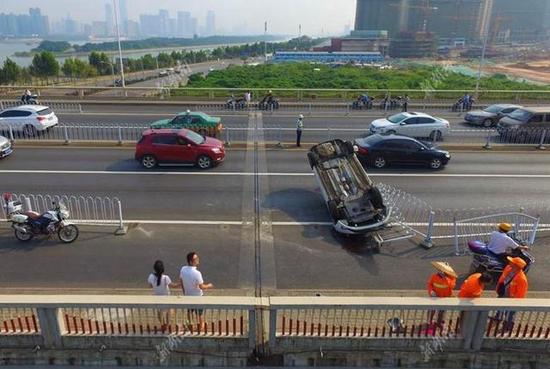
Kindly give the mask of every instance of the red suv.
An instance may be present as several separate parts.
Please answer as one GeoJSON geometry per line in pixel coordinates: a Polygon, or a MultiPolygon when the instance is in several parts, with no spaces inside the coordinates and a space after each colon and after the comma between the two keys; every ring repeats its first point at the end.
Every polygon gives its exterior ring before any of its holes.
{"type": "Polygon", "coordinates": [[[145,168],[149,169],[153,168],[159,164],[193,164],[202,169],[206,169],[214,166],[221,162],[225,159],[225,151],[224,144],[219,140],[209,137],[202,136],[192,131],[185,129],[174,130],[170,129],[150,129],[143,132],[142,137],[136,146],[135,159],[139,161],[145,168]]]}

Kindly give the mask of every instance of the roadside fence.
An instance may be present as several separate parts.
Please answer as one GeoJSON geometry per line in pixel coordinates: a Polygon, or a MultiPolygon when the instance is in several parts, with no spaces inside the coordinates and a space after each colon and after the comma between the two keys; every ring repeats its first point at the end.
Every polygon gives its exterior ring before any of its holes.
{"type": "Polygon", "coordinates": [[[23,336],[41,336],[43,347],[60,349],[71,346],[71,339],[79,338],[81,350],[98,350],[97,340],[81,340],[82,337],[101,337],[101,342],[106,348],[116,342],[116,348],[140,349],[134,345],[148,344],[146,350],[158,350],[157,355],[169,356],[185,341],[185,348],[230,346],[242,348],[250,352],[258,350],[267,354],[297,354],[305,350],[338,350],[343,352],[369,348],[392,349],[403,347],[419,349],[436,338],[451,348],[476,352],[495,344],[513,346],[522,341],[544,343],[550,337],[550,301],[546,299],[495,299],[486,298],[462,300],[457,298],[437,299],[425,297],[277,297],[259,298],[240,296],[199,297],[153,296],[72,296],[0,295],[0,338],[5,339],[17,336],[20,340],[12,340],[10,346],[28,345],[23,336]],[[265,324],[258,324],[258,315],[265,315],[265,324]],[[147,338],[146,342],[136,341],[136,337],[147,338]],[[202,323],[197,317],[198,310],[202,315],[202,323]],[[170,338],[170,343],[159,340],[170,338]]]}
{"type": "MultiPolygon", "coordinates": [[[[24,211],[33,211],[41,214],[52,209],[54,203],[64,204],[70,212],[70,222],[83,225],[106,225],[118,227],[116,233],[121,234],[125,234],[125,228],[122,216],[122,205],[120,200],[115,197],[97,197],[77,195],[58,195],[36,194],[12,194],[13,200],[20,201],[23,205],[24,211]]],[[[3,219],[7,220],[6,208],[6,204],[3,198],[0,201],[2,208],[3,219]]]]}
{"type": "MultiPolygon", "coordinates": [[[[77,113],[81,113],[83,112],[81,103],[71,102],[66,102],[44,101],[39,101],[38,105],[47,106],[51,108],[55,112],[71,113],[72,112],[77,113]]],[[[27,105],[21,101],[16,100],[10,101],[3,100],[5,101],[0,101],[0,111],[5,109],[17,107],[23,105],[27,105]]]]}
{"type": "Polygon", "coordinates": [[[530,246],[534,244],[538,231],[545,232],[550,230],[548,225],[542,224],[541,219],[545,222],[550,218],[550,206],[544,201],[533,203],[526,203],[516,206],[512,204],[498,208],[457,209],[434,209],[425,201],[398,188],[382,183],[376,184],[381,192],[386,206],[392,208],[392,221],[404,227],[418,236],[421,240],[421,245],[430,248],[436,243],[445,243],[454,246],[456,255],[469,254],[468,241],[477,240],[487,242],[491,232],[495,230],[497,224],[504,222],[512,224],[516,235],[530,246]]]}

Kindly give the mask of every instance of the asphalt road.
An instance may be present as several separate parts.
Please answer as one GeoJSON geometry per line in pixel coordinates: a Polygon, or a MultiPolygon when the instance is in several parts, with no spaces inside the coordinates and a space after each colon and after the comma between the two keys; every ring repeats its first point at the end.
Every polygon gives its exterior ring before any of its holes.
{"type": "MultiPolygon", "coordinates": [[[[305,121],[305,127],[302,138],[303,142],[314,143],[336,138],[349,140],[367,134],[369,125],[373,120],[383,117],[383,113],[370,112],[364,116],[340,116],[325,114],[318,116],[306,116],[305,121]]],[[[154,121],[170,117],[182,110],[175,107],[162,108],[167,110],[163,113],[157,112],[150,113],[138,112],[131,112],[133,108],[129,108],[127,112],[110,113],[100,112],[89,112],[82,114],[59,114],[60,122],[74,126],[118,125],[147,128],[154,121]]],[[[443,143],[461,143],[482,145],[486,142],[487,134],[485,130],[465,124],[461,116],[456,113],[447,113],[443,114],[432,111],[428,113],[450,120],[452,132],[444,138],[443,143]]],[[[263,138],[268,141],[283,142],[289,144],[295,142],[295,122],[298,116],[291,116],[271,115],[265,112],[262,116],[264,133],[263,138]]],[[[223,132],[223,140],[238,141],[246,141],[249,116],[242,114],[227,114],[211,113],[222,117],[222,122],[229,132],[223,132]]]]}
{"type": "MultiPolygon", "coordinates": [[[[154,260],[158,258],[165,260],[168,273],[175,277],[188,251],[195,250],[201,253],[205,276],[219,288],[252,293],[255,281],[254,273],[255,253],[249,244],[252,190],[251,183],[255,168],[251,164],[249,150],[229,150],[226,162],[206,173],[190,168],[160,168],[153,173],[142,170],[132,158],[134,152],[128,149],[18,148],[13,156],[0,162],[1,190],[20,193],[77,194],[119,197],[123,204],[124,218],[134,222],[126,236],[114,236],[111,228],[84,228],[80,239],[74,245],[61,245],[55,240],[37,240],[25,245],[17,242],[9,229],[0,229],[0,287],[109,288],[141,288],[154,260]],[[151,219],[165,224],[152,224],[151,219]]],[[[453,246],[444,241],[430,250],[424,250],[407,241],[384,246],[381,254],[372,254],[363,238],[348,239],[337,236],[323,222],[330,221],[302,150],[262,151],[258,172],[261,184],[259,200],[261,216],[268,228],[262,252],[266,289],[348,290],[353,289],[423,289],[425,280],[430,272],[429,261],[442,258],[451,261],[460,273],[467,273],[469,258],[453,256],[453,246]]],[[[538,201],[542,207],[549,195],[550,155],[543,153],[460,153],[453,154],[450,165],[442,171],[432,172],[423,168],[392,168],[381,171],[368,169],[375,181],[392,184],[426,201],[435,208],[457,209],[506,206],[538,201]]],[[[542,237],[535,246],[537,264],[530,274],[531,287],[536,290],[549,290],[550,273],[544,267],[550,258],[545,250],[550,240],[542,237]]]]}

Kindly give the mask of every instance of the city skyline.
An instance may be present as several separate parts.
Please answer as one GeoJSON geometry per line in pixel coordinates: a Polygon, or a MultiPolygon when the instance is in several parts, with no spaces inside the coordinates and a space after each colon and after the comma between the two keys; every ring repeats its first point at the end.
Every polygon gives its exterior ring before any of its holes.
{"type": "MultiPolygon", "coordinates": [[[[298,34],[299,24],[303,33],[313,35],[342,33],[346,26],[352,26],[355,9],[355,0],[344,0],[337,3],[332,0],[282,0],[277,3],[277,7],[273,7],[271,2],[262,0],[252,3],[245,0],[229,0],[222,2],[214,0],[204,0],[199,3],[189,0],[161,0],[155,1],[155,5],[151,6],[149,1],[143,0],[123,0],[120,5],[120,15],[121,23],[125,23],[125,18],[133,22],[138,22],[141,14],[156,14],[161,9],[169,9],[170,17],[176,19],[178,12],[188,12],[198,19],[201,26],[208,28],[208,12],[213,11],[215,15],[216,30],[222,33],[231,34],[240,34],[263,33],[264,21],[268,21],[268,32],[275,34],[298,34]]],[[[86,3],[76,0],[30,0],[24,3],[14,0],[3,0],[2,13],[27,14],[30,7],[40,7],[43,15],[48,16],[52,24],[68,18],[80,22],[90,24],[95,21],[105,21],[105,4],[113,1],[96,0],[86,3]]]]}

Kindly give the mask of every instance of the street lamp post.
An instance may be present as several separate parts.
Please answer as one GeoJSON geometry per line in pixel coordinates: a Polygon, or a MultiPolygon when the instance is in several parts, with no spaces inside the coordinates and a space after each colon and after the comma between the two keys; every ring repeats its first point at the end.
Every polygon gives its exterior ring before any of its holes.
{"type": "Polygon", "coordinates": [[[475,92],[477,97],[479,89],[482,72],[483,66],[485,59],[486,51],[488,43],[489,37],[490,26],[492,13],[492,7],[484,14],[485,19],[483,33],[484,38],[483,43],[480,59],[477,77],[476,83],[476,87],[475,92]]]}
{"type": "Polygon", "coordinates": [[[126,86],[125,82],[124,69],[122,56],[122,52],[120,34],[120,29],[119,25],[118,12],[117,1],[113,0],[114,10],[114,14],[116,29],[117,38],[119,55],[120,67],[121,79],[122,83],[122,87],[125,88],[126,86]]]}

